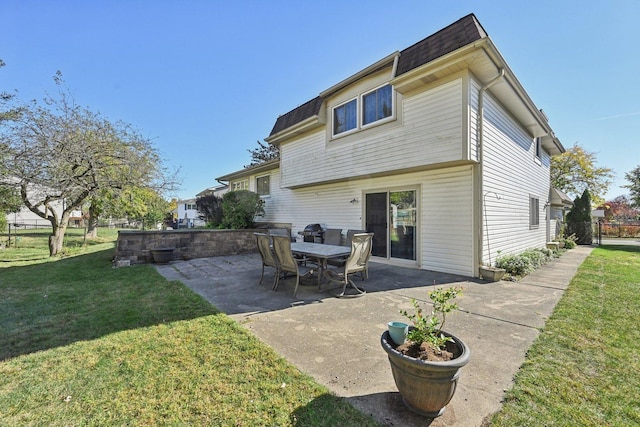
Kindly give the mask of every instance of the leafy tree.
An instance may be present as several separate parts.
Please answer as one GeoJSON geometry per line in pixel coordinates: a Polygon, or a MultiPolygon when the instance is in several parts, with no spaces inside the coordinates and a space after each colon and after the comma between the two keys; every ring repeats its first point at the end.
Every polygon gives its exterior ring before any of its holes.
{"type": "Polygon", "coordinates": [[[583,193],[585,189],[590,189],[594,203],[597,205],[602,203],[614,176],[613,170],[609,168],[597,166],[595,154],[585,150],[577,143],[570,149],[566,150],[566,152],[551,158],[551,182],[552,186],[564,192],[571,197],[576,197],[583,193]]]}
{"type": "Polygon", "coordinates": [[[616,220],[617,221],[621,221],[636,220],[640,215],[640,210],[633,207],[629,198],[625,195],[621,195],[599,206],[598,209],[604,210],[605,220],[610,221],[616,220]]]}
{"type": "Polygon", "coordinates": [[[626,188],[630,190],[630,196],[631,202],[635,207],[640,208],[640,166],[638,166],[625,174],[625,179],[630,182],[628,185],[624,185],[623,188],[626,188]]]}
{"type": "Polygon", "coordinates": [[[277,146],[266,143],[262,143],[261,141],[257,141],[258,147],[252,150],[250,149],[246,150],[251,154],[251,163],[246,167],[258,165],[266,162],[272,160],[279,158],[280,156],[279,148],[277,146]]]}
{"type": "MultiPolygon", "coordinates": [[[[17,212],[21,206],[21,201],[18,193],[15,187],[15,182],[11,182],[10,169],[8,164],[3,161],[7,151],[7,144],[0,138],[0,231],[5,231],[7,224],[6,215],[13,212],[17,212]]],[[[12,120],[18,117],[20,113],[20,109],[11,104],[15,98],[15,94],[4,91],[0,93],[0,127],[4,122],[12,120]]],[[[0,68],[5,66],[4,60],[0,59],[0,68]]]]}
{"type": "Polygon", "coordinates": [[[239,191],[232,191],[224,194],[222,203],[223,213],[222,227],[233,229],[245,229],[254,227],[254,217],[264,215],[263,201],[258,194],[244,189],[239,191]]]}
{"type": "Polygon", "coordinates": [[[22,204],[18,193],[13,187],[0,184],[0,231],[4,231],[7,226],[7,222],[6,215],[10,213],[17,212],[19,211],[22,204]]]}
{"type": "Polygon", "coordinates": [[[589,190],[585,189],[581,197],[576,197],[573,206],[566,216],[567,226],[565,231],[568,236],[575,234],[578,244],[589,245],[592,243],[593,237],[591,219],[591,200],[589,190]]]}
{"type": "MultiPolygon", "coordinates": [[[[47,97],[41,105],[34,101],[22,107],[20,116],[16,118],[3,130],[1,136],[7,143],[7,153],[0,160],[0,170],[11,168],[12,175],[17,181],[21,199],[26,207],[52,224],[52,234],[49,239],[49,252],[52,257],[62,249],[64,235],[70,218],[71,212],[103,195],[103,190],[118,191],[150,183],[160,176],[161,164],[160,158],[148,139],[144,138],[128,124],[121,122],[111,122],[99,114],[77,105],[67,92],[62,90],[62,79],[59,71],[54,79],[59,89],[59,98],[47,97]],[[61,200],[64,205],[63,211],[59,212],[52,208],[52,203],[61,200]]],[[[153,187],[159,188],[161,184],[155,183],[153,187]]]]}
{"type": "Polygon", "coordinates": [[[207,194],[196,199],[197,210],[201,213],[200,219],[205,220],[210,226],[216,227],[222,223],[223,215],[223,199],[213,194],[207,194]]]}

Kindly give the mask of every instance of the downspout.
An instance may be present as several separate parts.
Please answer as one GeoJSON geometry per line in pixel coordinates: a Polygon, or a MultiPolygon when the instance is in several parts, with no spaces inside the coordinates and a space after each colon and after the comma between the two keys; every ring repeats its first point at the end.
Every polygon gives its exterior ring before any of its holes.
{"type": "Polygon", "coordinates": [[[481,213],[475,217],[479,218],[478,227],[478,259],[480,266],[483,262],[483,244],[484,240],[483,229],[483,219],[482,215],[483,205],[483,145],[484,99],[485,92],[499,80],[504,77],[505,72],[502,66],[499,70],[499,74],[483,86],[481,88],[479,92],[478,105],[478,112],[477,139],[476,137],[478,164],[477,170],[478,176],[477,178],[478,186],[477,202],[480,208],[475,211],[481,213]]]}
{"type": "Polygon", "coordinates": [[[396,76],[397,69],[399,57],[400,57],[400,52],[398,52],[395,56],[392,69],[392,75],[391,73],[392,78],[395,78],[396,76]]]}

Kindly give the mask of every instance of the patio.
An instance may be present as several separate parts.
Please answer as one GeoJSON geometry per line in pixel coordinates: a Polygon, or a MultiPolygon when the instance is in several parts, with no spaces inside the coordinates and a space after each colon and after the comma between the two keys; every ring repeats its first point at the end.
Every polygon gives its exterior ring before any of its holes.
{"type": "Polygon", "coordinates": [[[481,425],[483,419],[499,409],[504,390],[511,387],[512,378],[522,363],[528,348],[551,313],[578,267],[591,251],[591,247],[577,247],[518,282],[504,282],[488,283],[459,276],[371,263],[369,279],[362,283],[368,294],[356,299],[338,299],[325,292],[320,293],[314,284],[299,287],[297,298],[292,298],[294,279],[282,280],[277,293],[271,290],[269,276],[258,286],[261,262],[258,254],[215,257],[173,262],[169,265],[157,266],[158,271],[170,280],[179,280],[245,326],[289,361],[338,395],[347,398],[356,408],[371,415],[384,425],[425,425],[426,419],[412,413],[405,408],[395,386],[386,355],[378,342],[389,320],[404,320],[397,310],[411,308],[410,298],[427,300],[427,290],[434,285],[461,286],[466,290],[458,302],[463,310],[448,317],[446,329],[463,339],[471,349],[471,361],[462,371],[457,391],[443,416],[433,421],[431,426],[452,425],[481,425]]]}

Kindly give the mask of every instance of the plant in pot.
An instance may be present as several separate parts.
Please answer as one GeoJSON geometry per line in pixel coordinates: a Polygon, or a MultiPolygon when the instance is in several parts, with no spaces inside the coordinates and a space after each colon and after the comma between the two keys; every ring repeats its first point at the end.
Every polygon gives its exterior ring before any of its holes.
{"type": "Polygon", "coordinates": [[[470,351],[463,341],[443,329],[447,314],[458,308],[454,300],[463,291],[460,287],[439,288],[429,292],[433,307],[430,315],[425,315],[419,304],[415,299],[411,301],[415,311],[411,314],[404,310],[399,311],[414,324],[409,327],[405,343],[400,345],[394,343],[387,330],[382,334],[381,345],[387,353],[396,385],[405,404],[412,411],[433,419],[443,414],[446,406],[452,398],[456,390],[460,369],[469,362],[470,351]]]}

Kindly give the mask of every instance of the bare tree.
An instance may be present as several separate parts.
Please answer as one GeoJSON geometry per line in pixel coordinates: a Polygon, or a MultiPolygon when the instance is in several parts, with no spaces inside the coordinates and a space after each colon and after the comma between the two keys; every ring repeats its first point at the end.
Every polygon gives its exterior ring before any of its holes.
{"type": "Polygon", "coordinates": [[[244,165],[247,167],[258,165],[266,162],[272,160],[279,158],[280,154],[279,149],[277,146],[259,141],[257,141],[258,147],[254,149],[250,149],[246,150],[251,154],[251,161],[250,165],[244,165]]]}
{"type": "Polygon", "coordinates": [[[121,122],[111,122],[99,114],[77,105],[67,91],[63,90],[61,76],[59,72],[55,78],[59,91],[57,98],[46,97],[42,105],[34,101],[21,109],[20,115],[1,131],[7,144],[7,151],[0,161],[10,166],[11,174],[17,183],[22,201],[26,207],[52,224],[52,234],[49,239],[49,252],[52,257],[62,249],[63,239],[72,211],[80,209],[82,204],[102,195],[104,191],[119,191],[128,187],[145,186],[161,189],[167,182],[161,177],[163,172],[161,159],[149,140],[141,135],[128,124],[121,122]],[[62,201],[62,211],[58,212],[51,204],[62,201]]]}

